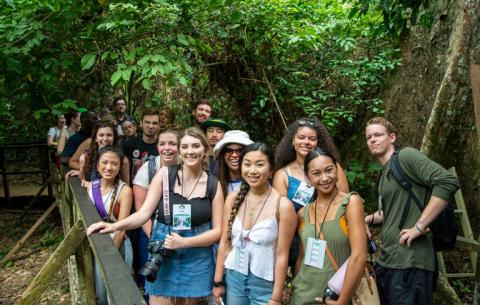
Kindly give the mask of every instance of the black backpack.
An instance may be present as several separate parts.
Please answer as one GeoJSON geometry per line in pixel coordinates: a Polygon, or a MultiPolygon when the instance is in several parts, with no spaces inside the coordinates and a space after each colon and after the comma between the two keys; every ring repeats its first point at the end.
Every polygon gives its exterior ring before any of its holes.
{"type": "MultiPolygon", "coordinates": [[[[433,245],[435,251],[442,251],[454,248],[456,240],[458,229],[453,206],[449,201],[447,205],[433,222],[431,223],[429,227],[432,233],[433,245]]],[[[409,179],[405,174],[399,162],[398,151],[395,151],[391,158],[389,171],[400,186],[408,192],[409,196],[405,205],[399,225],[399,229],[402,230],[411,206],[411,201],[413,200],[420,211],[423,211],[431,195],[431,190],[427,193],[427,197],[424,204],[422,205],[417,197],[412,190],[412,185],[409,179]]]]}

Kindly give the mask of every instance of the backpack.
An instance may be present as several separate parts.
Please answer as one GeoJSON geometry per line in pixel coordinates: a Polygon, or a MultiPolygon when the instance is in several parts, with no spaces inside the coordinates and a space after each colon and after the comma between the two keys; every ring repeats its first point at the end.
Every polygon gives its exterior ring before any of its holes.
{"type": "Polygon", "coordinates": [[[157,158],[151,158],[148,162],[148,172],[149,184],[151,184],[151,182],[153,179],[157,171],[156,168],[155,159],[157,158]]]}
{"type": "MultiPolygon", "coordinates": [[[[454,208],[450,201],[433,222],[429,226],[432,236],[433,246],[435,251],[442,251],[454,248],[456,240],[458,228],[454,212],[454,208]]],[[[389,171],[400,186],[408,192],[409,196],[405,205],[399,225],[399,229],[402,230],[411,206],[411,201],[413,200],[420,211],[422,212],[427,204],[431,194],[431,189],[427,194],[427,199],[423,205],[422,205],[417,197],[412,190],[412,184],[401,167],[399,160],[398,151],[395,151],[391,158],[389,171]]]]}

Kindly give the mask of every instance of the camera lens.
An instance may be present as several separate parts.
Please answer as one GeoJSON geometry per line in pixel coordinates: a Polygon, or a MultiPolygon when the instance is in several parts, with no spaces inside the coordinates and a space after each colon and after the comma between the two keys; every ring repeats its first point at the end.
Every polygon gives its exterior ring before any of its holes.
{"type": "Polygon", "coordinates": [[[156,281],[156,277],[161,265],[164,261],[166,257],[173,255],[173,250],[171,250],[164,248],[164,241],[150,241],[149,248],[150,257],[143,267],[139,269],[139,274],[146,277],[147,281],[152,282],[156,281]]]}

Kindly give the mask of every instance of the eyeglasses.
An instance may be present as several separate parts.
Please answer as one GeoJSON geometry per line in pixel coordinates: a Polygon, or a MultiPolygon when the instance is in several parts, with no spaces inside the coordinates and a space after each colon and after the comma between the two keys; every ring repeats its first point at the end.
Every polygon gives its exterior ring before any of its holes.
{"type": "Polygon", "coordinates": [[[301,126],[306,126],[314,128],[318,127],[318,124],[314,122],[305,120],[298,120],[297,123],[301,126]]]}
{"type": "Polygon", "coordinates": [[[234,154],[232,153],[236,153],[237,155],[241,155],[241,153],[243,149],[243,148],[238,149],[234,149],[226,147],[225,149],[224,147],[224,152],[225,156],[229,157],[230,156],[234,154]]]}

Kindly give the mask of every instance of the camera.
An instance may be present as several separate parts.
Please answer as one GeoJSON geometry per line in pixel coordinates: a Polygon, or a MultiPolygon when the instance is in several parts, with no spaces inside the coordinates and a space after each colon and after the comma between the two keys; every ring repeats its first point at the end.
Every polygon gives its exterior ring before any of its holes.
{"type": "Polygon", "coordinates": [[[175,250],[167,249],[164,246],[164,240],[160,241],[150,240],[148,248],[150,255],[148,260],[143,267],[141,267],[138,273],[146,277],[149,282],[154,282],[156,279],[158,270],[163,262],[169,257],[171,257],[175,250]]]}
{"type": "Polygon", "coordinates": [[[367,237],[367,249],[369,254],[372,254],[376,252],[378,248],[376,243],[374,239],[369,237],[367,237]]]}
{"type": "Polygon", "coordinates": [[[326,299],[338,300],[339,296],[335,291],[327,286],[325,289],[323,298],[323,302],[324,304],[326,299]]]}

